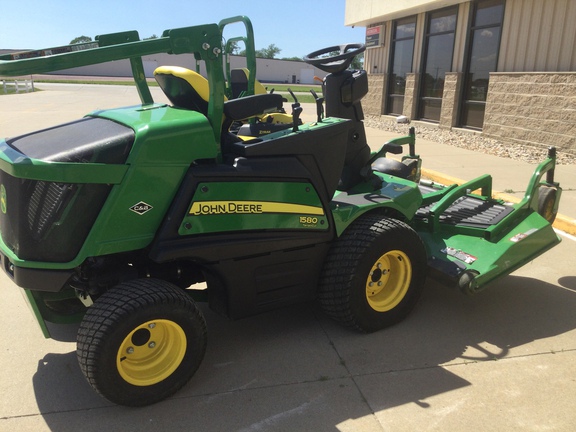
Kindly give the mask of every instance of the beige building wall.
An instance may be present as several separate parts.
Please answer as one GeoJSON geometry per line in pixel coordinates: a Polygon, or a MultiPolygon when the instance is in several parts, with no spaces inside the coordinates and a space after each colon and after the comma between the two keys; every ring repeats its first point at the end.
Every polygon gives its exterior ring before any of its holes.
{"type": "MultiPolygon", "coordinates": [[[[387,74],[390,55],[390,42],[392,39],[393,20],[385,20],[368,24],[369,26],[384,25],[384,31],[385,37],[383,46],[376,48],[368,48],[365,53],[364,67],[368,73],[372,73],[387,74]]],[[[467,19],[470,9],[470,1],[464,3],[460,2],[458,8],[458,18],[455,39],[454,52],[452,68],[452,72],[460,72],[463,70],[465,57],[465,46],[467,23],[467,19]]],[[[420,73],[421,63],[421,58],[423,50],[425,21],[426,17],[425,11],[417,14],[417,20],[413,59],[413,73],[420,73]]],[[[427,2],[412,2],[415,3],[425,3],[429,7],[438,1],[429,1],[427,2]]],[[[401,2],[389,1],[381,3],[403,3],[401,2]]],[[[358,2],[362,2],[365,0],[352,0],[352,3],[358,2]]],[[[413,15],[413,14],[401,16],[405,17],[413,15]]],[[[347,5],[351,1],[347,0],[347,5]]],[[[455,4],[459,2],[450,2],[455,4]]]]}
{"type": "Polygon", "coordinates": [[[373,23],[374,17],[385,17],[386,20],[392,20],[433,10],[465,2],[470,0],[346,0],[345,15],[345,26],[354,25],[366,27],[369,23],[373,23]]]}
{"type": "MultiPolygon", "coordinates": [[[[506,0],[498,66],[498,72],[576,71],[576,0],[506,0]]],[[[393,20],[418,14],[416,43],[422,43],[422,34],[426,12],[455,4],[459,4],[453,72],[461,72],[463,67],[467,24],[471,1],[419,0],[405,1],[381,0],[346,0],[345,25],[366,26],[385,24],[385,41],[383,47],[368,49],[365,56],[365,67],[368,72],[386,73],[387,69],[393,20]]],[[[420,63],[416,60],[414,72],[419,73],[420,63]]]]}
{"type": "Polygon", "coordinates": [[[569,71],[576,71],[576,0],[507,0],[506,2],[498,70],[502,72],[569,71]]]}
{"type": "MultiPolygon", "coordinates": [[[[502,141],[544,147],[555,145],[559,149],[576,155],[576,0],[506,0],[497,69],[490,77],[482,135],[502,141]]],[[[439,127],[448,129],[456,127],[460,106],[460,92],[465,64],[467,31],[472,1],[435,0],[431,1],[346,0],[346,25],[365,26],[384,25],[384,46],[365,50],[365,68],[369,74],[370,90],[370,103],[365,111],[373,116],[383,114],[386,96],[387,78],[393,20],[417,14],[417,25],[412,73],[408,77],[403,115],[414,116],[418,102],[417,89],[420,72],[425,13],[459,3],[452,70],[446,77],[439,127]]]]}
{"type": "MultiPolygon", "coordinates": [[[[506,0],[498,64],[498,72],[563,72],[576,71],[576,0],[506,0]]],[[[367,26],[385,24],[385,42],[383,47],[368,49],[365,56],[366,70],[370,72],[386,73],[387,69],[393,20],[418,14],[417,31],[423,32],[425,12],[443,7],[450,3],[460,3],[452,72],[461,72],[464,64],[464,53],[466,37],[467,18],[470,10],[471,2],[418,1],[346,0],[346,25],[361,25],[356,23],[360,22],[367,26]],[[369,10],[376,11],[382,10],[386,13],[368,18],[369,10]],[[411,9],[403,6],[412,5],[411,9]]],[[[419,72],[420,62],[414,61],[414,72],[419,72]]],[[[416,42],[422,43],[421,32],[416,36],[416,42]]],[[[419,59],[419,51],[415,50],[415,60],[419,59]]]]}
{"type": "MultiPolygon", "coordinates": [[[[576,0],[506,0],[498,66],[498,72],[561,72],[576,71],[576,0]]],[[[464,61],[462,57],[466,35],[466,25],[471,3],[470,0],[346,0],[345,25],[367,27],[383,23],[386,27],[385,47],[366,50],[366,60],[370,67],[368,71],[372,73],[375,65],[379,74],[387,72],[388,52],[393,20],[418,14],[418,26],[422,27],[425,13],[434,10],[457,4],[461,4],[458,11],[458,21],[453,72],[460,72],[464,61]]],[[[417,61],[414,66],[420,67],[417,61]]],[[[413,72],[419,72],[416,68],[413,72]]]]}

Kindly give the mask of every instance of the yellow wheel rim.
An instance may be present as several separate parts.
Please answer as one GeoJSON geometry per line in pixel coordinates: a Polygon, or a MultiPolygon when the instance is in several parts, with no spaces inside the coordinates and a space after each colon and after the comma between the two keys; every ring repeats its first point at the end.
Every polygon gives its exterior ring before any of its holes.
{"type": "Polygon", "coordinates": [[[129,333],[120,346],[117,356],[117,369],[121,377],[130,384],[138,386],[148,386],[161,382],[172,374],[179,366],[185,355],[187,343],[186,336],[182,328],[173,321],[165,320],[153,320],[142,324],[129,333]]]}
{"type": "Polygon", "coordinates": [[[380,312],[390,311],[400,303],[408,291],[412,275],[412,267],[409,258],[404,252],[397,250],[393,250],[384,254],[375,262],[370,271],[366,281],[366,296],[368,303],[373,310],[380,312]]]}
{"type": "Polygon", "coordinates": [[[554,217],[554,210],[553,212],[554,206],[554,201],[552,200],[548,200],[550,201],[546,201],[544,206],[542,210],[542,214],[541,214],[544,219],[551,223],[553,221],[554,217]]]}

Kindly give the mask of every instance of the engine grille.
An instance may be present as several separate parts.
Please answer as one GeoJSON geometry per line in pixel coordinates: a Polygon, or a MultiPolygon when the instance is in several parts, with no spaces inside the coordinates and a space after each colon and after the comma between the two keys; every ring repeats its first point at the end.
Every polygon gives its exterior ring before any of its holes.
{"type": "MultiPolygon", "coordinates": [[[[101,210],[113,186],[104,184],[65,183],[15,178],[0,170],[0,183],[2,190],[2,204],[0,214],[0,230],[3,241],[20,259],[47,262],[69,262],[76,257],[101,210]]],[[[23,155],[23,159],[32,158],[44,161],[82,163],[124,164],[134,141],[134,132],[129,128],[109,120],[96,118],[86,118],[81,120],[7,140],[4,144],[23,155]]]]}

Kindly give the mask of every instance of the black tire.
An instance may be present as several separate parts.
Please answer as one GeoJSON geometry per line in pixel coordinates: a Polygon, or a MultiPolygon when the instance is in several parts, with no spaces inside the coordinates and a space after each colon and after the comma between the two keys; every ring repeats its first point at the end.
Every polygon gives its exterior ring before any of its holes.
{"type": "Polygon", "coordinates": [[[553,223],[558,213],[554,209],[556,203],[557,195],[557,188],[541,185],[538,189],[538,213],[543,217],[551,224],[553,223]]]}
{"type": "Polygon", "coordinates": [[[322,308],[329,316],[347,326],[363,332],[373,332],[400,322],[409,314],[416,304],[422,292],[426,278],[427,266],[426,251],[420,238],[414,230],[403,222],[377,214],[367,214],[360,217],[336,240],[329,253],[324,266],[319,287],[319,301],[322,308]]]}
{"type": "Polygon", "coordinates": [[[120,284],[102,295],[86,312],[77,334],[77,356],[80,367],[91,386],[103,397],[117,404],[129,406],[144,406],[163,400],[176,392],[187,383],[199,367],[206,349],[207,333],[204,317],[192,299],[181,289],[165,281],[152,279],[140,279],[120,284]]]}

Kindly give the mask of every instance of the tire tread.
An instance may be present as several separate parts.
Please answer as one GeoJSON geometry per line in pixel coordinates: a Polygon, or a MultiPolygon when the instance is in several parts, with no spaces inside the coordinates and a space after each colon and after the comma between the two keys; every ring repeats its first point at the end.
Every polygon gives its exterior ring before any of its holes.
{"type": "MultiPolygon", "coordinates": [[[[139,279],[122,283],[108,291],[93,304],[87,311],[77,333],[77,357],[81,370],[92,387],[105,398],[110,399],[110,395],[104,393],[100,387],[99,380],[101,358],[103,354],[101,348],[104,344],[116,325],[148,305],[170,305],[181,308],[200,323],[201,338],[205,341],[207,337],[207,330],[206,323],[202,314],[192,299],[181,289],[165,281],[157,279],[139,279]]],[[[172,393],[178,391],[188,381],[182,381],[172,393]]],[[[130,401],[118,402],[127,405],[131,405],[130,401]]],[[[205,343],[200,348],[204,352],[206,347],[205,343]]],[[[144,405],[149,403],[134,403],[134,405],[144,405]]]]}
{"type": "Polygon", "coordinates": [[[334,244],[329,252],[325,262],[319,286],[318,299],[321,307],[328,316],[348,327],[363,332],[375,331],[367,328],[360,321],[350,306],[350,298],[357,269],[366,253],[378,239],[382,235],[393,230],[400,229],[414,238],[410,239],[424,247],[420,238],[410,227],[400,220],[386,217],[378,213],[368,213],[360,217],[354,222],[349,227],[334,244]]]}

